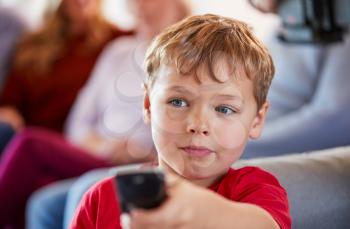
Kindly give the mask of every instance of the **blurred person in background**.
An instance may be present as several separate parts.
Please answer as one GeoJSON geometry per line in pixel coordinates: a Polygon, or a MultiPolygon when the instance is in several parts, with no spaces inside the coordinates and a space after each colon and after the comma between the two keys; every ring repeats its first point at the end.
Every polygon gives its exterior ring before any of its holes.
{"type": "MultiPolygon", "coordinates": [[[[0,6],[0,94],[4,83],[10,66],[11,66],[14,54],[15,47],[18,41],[18,40],[26,26],[23,20],[18,16],[14,10],[9,8],[0,6]]],[[[0,123],[0,153],[7,143],[15,133],[13,129],[9,124],[5,123],[0,123]]]]}
{"type": "MultiPolygon", "coordinates": [[[[275,32],[264,40],[275,62],[276,72],[268,96],[270,107],[262,136],[259,140],[248,143],[243,157],[247,158],[269,156],[329,148],[339,146],[350,145],[349,133],[350,129],[350,93],[348,89],[350,82],[349,74],[350,70],[349,60],[350,54],[350,34],[345,34],[344,41],[326,44],[322,43],[311,43],[301,44],[287,43],[278,39],[275,32]]],[[[281,0],[251,0],[252,5],[261,11],[276,13],[281,0]]]]}
{"type": "Polygon", "coordinates": [[[15,48],[19,38],[24,30],[26,29],[26,25],[24,21],[14,10],[7,7],[0,6],[0,92],[8,72],[10,66],[11,66],[15,48]]]}
{"type": "Polygon", "coordinates": [[[16,133],[25,126],[38,126],[61,132],[65,120],[79,90],[87,80],[98,56],[107,42],[116,37],[126,34],[106,21],[101,13],[101,0],[89,0],[85,1],[73,0],[62,0],[56,11],[49,14],[38,31],[24,33],[16,49],[13,64],[0,96],[0,125],[9,125],[16,133]]]}
{"type": "MultiPolygon", "coordinates": [[[[143,92],[141,85],[145,76],[142,64],[147,45],[158,32],[188,15],[190,11],[188,5],[183,0],[130,0],[129,4],[131,11],[136,16],[136,35],[120,38],[109,44],[99,59],[91,77],[79,96],[66,125],[68,142],[63,136],[43,129],[33,128],[25,130],[12,141],[4,153],[0,170],[0,215],[0,222],[18,217],[17,211],[25,206],[27,199],[33,191],[54,181],[77,176],[91,169],[141,161],[148,161],[154,158],[153,149],[149,127],[143,124],[142,117],[142,110],[143,92]]],[[[28,228],[62,228],[62,215],[64,210],[65,200],[60,199],[45,210],[37,209],[28,212],[35,215],[28,222],[28,228]],[[58,212],[58,217],[51,214],[58,212]],[[44,211],[47,215],[41,215],[44,211]]],[[[63,195],[69,190],[69,185],[65,186],[63,191],[58,182],[59,188],[48,194],[53,196],[59,190],[63,195]]],[[[45,203],[47,195],[39,194],[36,203],[44,202],[43,207],[47,207],[45,203]]],[[[54,183],[49,187],[55,187],[54,183]]]]}
{"type": "MultiPolygon", "coordinates": [[[[107,43],[118,36],[129,34],[120,30],[106,21],[101,12],[102,5],[101,0],[90,0],[86,1],[72,0],[62,0],[56,11],[51,13],[38,31],[24,34],[16,49],[14,63],[0,97],[0,122],[10,125],[16,132],[21,130],[25,126],[40,126],[56,131],[61,131],[68,112],[79,90],[88,79],[98,56],[107,43]]],[[[21,196],[21,188],[11,189],[11,185],[20,184],[30,189],[51,182],[51,177],[47,176],[27,186],[28,175],[22,168],[22,163],[29,167],[32,165],[31,160],[40,161],[41,159],[29,154],[30,160],[17,161],[21,165],[15,169],[26,182],[21,183],[21,179],[12,178],[10,182],[2,180],[0,190],[1,206],[0,229],[9,224],[15,228],[23,227],[24,206],[15,203],[24,203],[26,197],[21,196]],[[12,194],[20,193],[19,197],[12,194]],[[11,190],[9,192],[3,190],[11,190]]],[[[0,172],[2,177],[5,170],[9,169],[8,156],[1,157],[0,172]]],[[[52,156],[49,160],[55,160],[52,156]]],[[[44,173],[48,172],[46,167],[44,173]]]]}

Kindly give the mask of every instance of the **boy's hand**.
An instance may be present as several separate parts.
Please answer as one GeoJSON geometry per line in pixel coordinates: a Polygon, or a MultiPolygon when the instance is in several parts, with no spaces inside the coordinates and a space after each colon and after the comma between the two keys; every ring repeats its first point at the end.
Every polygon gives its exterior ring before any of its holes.
{"type": "Polygon", "coordinates": [[[258,206],[230,201],[222,197],[207,189],[199,187],[181,178],[167,174],[167,191],[168,197],[164,203],[158,208],[150,210],[143,210],[139,209],[132,211],[130,216],[126,215],[121,215],[121,222],[123,229],[147,229],[162,228],[171,229],[216,228],[220,225],[220,228],[244,228],[275,229],[279,228],[278,224],[273,220],[272,216],[258,206]]]}
{"type": "Polygon", "coordinates": [[[183,179],[167,173],[167,190],[168,198],[159,208],[152,210],[144,210],[138,209],[131,212],[129,228],[133,229],[176,228],[204,228],[205,222],[205,213],[209,213],[208,209],[205,209],[206,203],[208,197],[207,194],[212,194],[207,190],[196,186],[183,179]]]}

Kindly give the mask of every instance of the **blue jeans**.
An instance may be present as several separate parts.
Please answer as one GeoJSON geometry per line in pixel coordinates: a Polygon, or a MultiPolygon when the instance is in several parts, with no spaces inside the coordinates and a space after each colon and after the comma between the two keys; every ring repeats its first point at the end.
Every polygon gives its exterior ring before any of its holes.
{"type": "Polygon", "coordinates": [[[86,173],[80,177],[56,182],[40,189],[31,196],[27,205],[26,214],[27,229],[57,229],[68,228],[71,221],[74,215],[75,210],[79,203],[83,195],[93,184],[109,175],[109,169],[97,169],[86,173]]]}
{"type": "Polygon", "coordinates": [[[62,229],[63,227],[64,211],[66,203],[67,195],[69,189],[72,185],[75,179],[69,179],[67,180],[59,181],[46,186],[40,189],[33,194],[30,198],[27,205],[26,214],[26,228],[31,229],[43,229],[47,228],[54,229],[62,229]]]}
{"type": "Polygon", "coordinates": [[[96,169],[88,172],[83,175],[77,179],[69,190],[67,197],[67,200],[64,212],[64,219],[63,223],[64,229],[68,229],[72,219],[73,219],[75,212],[75,211],[79,204],[85,192],[92,186],[99,181],[111,175],[109,172],[111,170],[108,168],[103,168],[101,169],[96,169]]]}
{"type": "Polygon", "coordinates": [[[14,135],[15,134],[15,130],[9,125],[6,123],[0,122],[0,154],[14,135]]]}

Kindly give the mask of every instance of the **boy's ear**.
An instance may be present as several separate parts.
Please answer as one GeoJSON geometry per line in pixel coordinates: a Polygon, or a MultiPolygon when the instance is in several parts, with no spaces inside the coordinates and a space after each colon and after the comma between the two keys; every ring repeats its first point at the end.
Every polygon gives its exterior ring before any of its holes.
{"type": "Polygon", "coordinates": [[[256,116],[253,121],[249,132],[249,136],[251,139],[255,139],[259,138],[262,132],[263,127],[265,122],[266,116],[268,110],[270,105],[269,101],[266,101],[262,106],[259,111],[258,111],[256,116]]]}
{"type": "Polygon", "coordinates": [[[144,93],[143,110],[143,117],[144,121],[146,124],[150,124],[151,120],[150,104],[149,93],[146,85],[144,83],[143,85],[144,93]]]}

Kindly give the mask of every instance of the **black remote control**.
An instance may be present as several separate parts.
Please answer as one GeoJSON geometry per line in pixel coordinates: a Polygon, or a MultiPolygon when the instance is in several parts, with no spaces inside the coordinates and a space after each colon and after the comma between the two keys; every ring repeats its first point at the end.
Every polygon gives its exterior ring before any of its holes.
{"type": "Polygon", "coordinates": [[[164,173],[159,169],[155,169],[137,170],[133,169],[133,170],[119,172],[115,177],[116,188],[119,199],[122,213],[129,213],[132,209],[136,208],[149,209],[158,207],[166,198],[166,194],[164,177],[164,173]]]}

